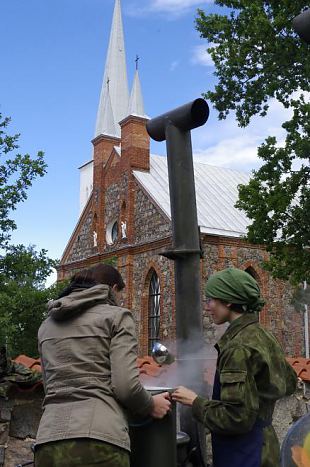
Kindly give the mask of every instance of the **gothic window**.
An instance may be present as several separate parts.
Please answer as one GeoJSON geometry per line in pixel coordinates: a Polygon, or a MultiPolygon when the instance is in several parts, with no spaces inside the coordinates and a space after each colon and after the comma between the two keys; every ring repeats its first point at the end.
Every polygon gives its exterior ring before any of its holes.
{"type": "Polygon", "coordinates": [[[249,266],[251,267],[249,267],[244,271],[246,272],[254,278],[258,283],[260,282],[258,274],[256,272],[253,267],[249,266]]]}
{"type": "Polygon", "coordinates": [[[159,279],[154,269],[151,275],[149,290],[148,315],[148,346],[149,354],[151,354],[152,349],[155,342],[159,340],[160,336],[160,284],[159,279]]]}
{"type": "Polygon", "coordinates": [[[108,245],[112,245],[113,244],[117,241],[118,237],[118,222],[116,219],[108,224],[106,234],[106,238],[108,245]]]}
{"type": "Polygon", "coordinates": [[[117,240],[118,234],[118,222],[117,221],[113,224],[112,228],[111,233],[112,244],[113,243],[117,240]]]}

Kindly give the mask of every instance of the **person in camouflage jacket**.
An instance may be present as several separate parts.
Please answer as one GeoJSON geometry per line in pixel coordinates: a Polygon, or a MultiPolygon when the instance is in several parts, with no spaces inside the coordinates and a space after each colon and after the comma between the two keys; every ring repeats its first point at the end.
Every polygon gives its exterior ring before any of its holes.
{"type": "Polygon", "coordinates": [[[215,376],[212,400],[207,399],[184,387],[179,388],[171,395],[174,400],[192,407],[193,416],[212,432],[213,463],[215,467],[278,467],[280,463],[279,443],[271,423],[276,400],[295,392],[297,380],[295,372],[287,362],[280,346],[274,337],[259,324],[257,314],[264,305],[257,282],[247,273],[237,269],[230,268],[214,274],[207,282],[206,291],[208,302],[208,309],[216,324],[231,323],[215,347],[218,351],[217,368],[215,376]]]}
{"type": "Polygon", "coordinates": [[[0,349],[0,397],[6,398],[11,387],[16,385],[22,388],[27,388],[32,386],[37,383],[42,381],[42,376],[40,372],[35,372],[21,364],[15,362],[9,358],[7,354],[6,347],[2,346],[0,349]]]}

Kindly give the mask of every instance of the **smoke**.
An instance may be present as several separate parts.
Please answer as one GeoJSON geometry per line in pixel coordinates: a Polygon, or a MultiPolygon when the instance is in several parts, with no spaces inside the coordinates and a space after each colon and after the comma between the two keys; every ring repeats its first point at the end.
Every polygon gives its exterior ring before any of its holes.
{"type": "Polygon", "coordinates": [[[292,303],[296,310],[302,312],[306,311],[305,310],[305,306],[309,306],[310,304],[310,286],[305,283],[303,285],[296,288],[292,299],[292,303]]]}
{"type": "Polygon", "coordinates": [[[168,388],[172,389],[180,386],[184,386],[190,388],[200,395],[206,397],[211,397],[217,357],[217,352],[212,345],[204,343],[200,334],[192,335],[190,339],[184,340],[171,341],[167,340],[162,342],[168,349],[171,354],[175,356],[175,361],[170,365],[162,365],[157,375],[152,376],[146,375],[142,375],[142,381],[145,386],[154,388],[155,387],[168,388]]]}

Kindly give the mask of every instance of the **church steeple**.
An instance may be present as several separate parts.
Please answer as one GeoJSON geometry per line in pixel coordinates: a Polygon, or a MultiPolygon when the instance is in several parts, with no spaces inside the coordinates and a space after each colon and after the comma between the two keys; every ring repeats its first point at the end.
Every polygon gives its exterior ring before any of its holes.
{"type": "Polygon", "coordinates": [[[109,80],[108,78],[105,93],[104,100],[103,117],[101,123],[101,134],[113,136],[117,136],[117,130],[113,116],[113,113],[111,100],[109,86],[109,80]]]}
{"type": "Polygon", "coordinates": [[[115,4],[111,31],[102,87],[99,104],[96,124],[95,137],[107,133],[106,123],[109,122],[109,131],[114,126],[114,136],[120,137],[120,129],[119,122],[126,117],[128,110],[129,97],[128,86],[124,37],[121,10],[121,4],[120,0],[115,0],[115,4]],[[105,115],[107,111],[110,115],[105,115]],[[111,104],[109,106],[109,99],[111,104]],[[113,120],[113,126],[111,123],[113,120]]]}
{"type": "Polygon", "coordinates": [[[145,117],[143,97],[141,87],[138,70],[138,65],[139,57],[137,56],[135,62],[136,60],[136,68],[133,85],[130,97],[128,109],[128,115],[135,115],[145,117]]]}

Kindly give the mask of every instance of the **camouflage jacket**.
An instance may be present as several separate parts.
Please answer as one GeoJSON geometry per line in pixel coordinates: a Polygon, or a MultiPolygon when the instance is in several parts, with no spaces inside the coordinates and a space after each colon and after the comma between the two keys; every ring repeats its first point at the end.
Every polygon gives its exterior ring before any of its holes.
{"type": "MultiPolygon", "coordinates": [[[[195,400],[193,406],[193,413],[195,417],[214,433],[226,435],[236,435],[249,432],[258,417],[265,421],[271,421],[276,400],[293,393],[296,389],[297,379],[295,372],[285,359],[284,353],[275,338],[259,324],[256,316],[252,314],[246,314],[233,321],[215,347],[218,352],[217,369],[219,373],[221,390],[221,400],[208,400],[199,396],[195,400]]],[[[271,426],[264,429],[264,438],[263,459],[268,459],[261,464],[265,466],[278,466],[279,446],[273,429],[271,426]]]]}
{"type": "Polygon", "coordinates": [[[7,357],[4,346],[0,350],[0,397],[7,397],[9,389],[15,384],[21,387],[29,387],[42,380],[42,376],[40,372],[35,372],[28,368],[23,365],[17,363],[7,357]]]}

